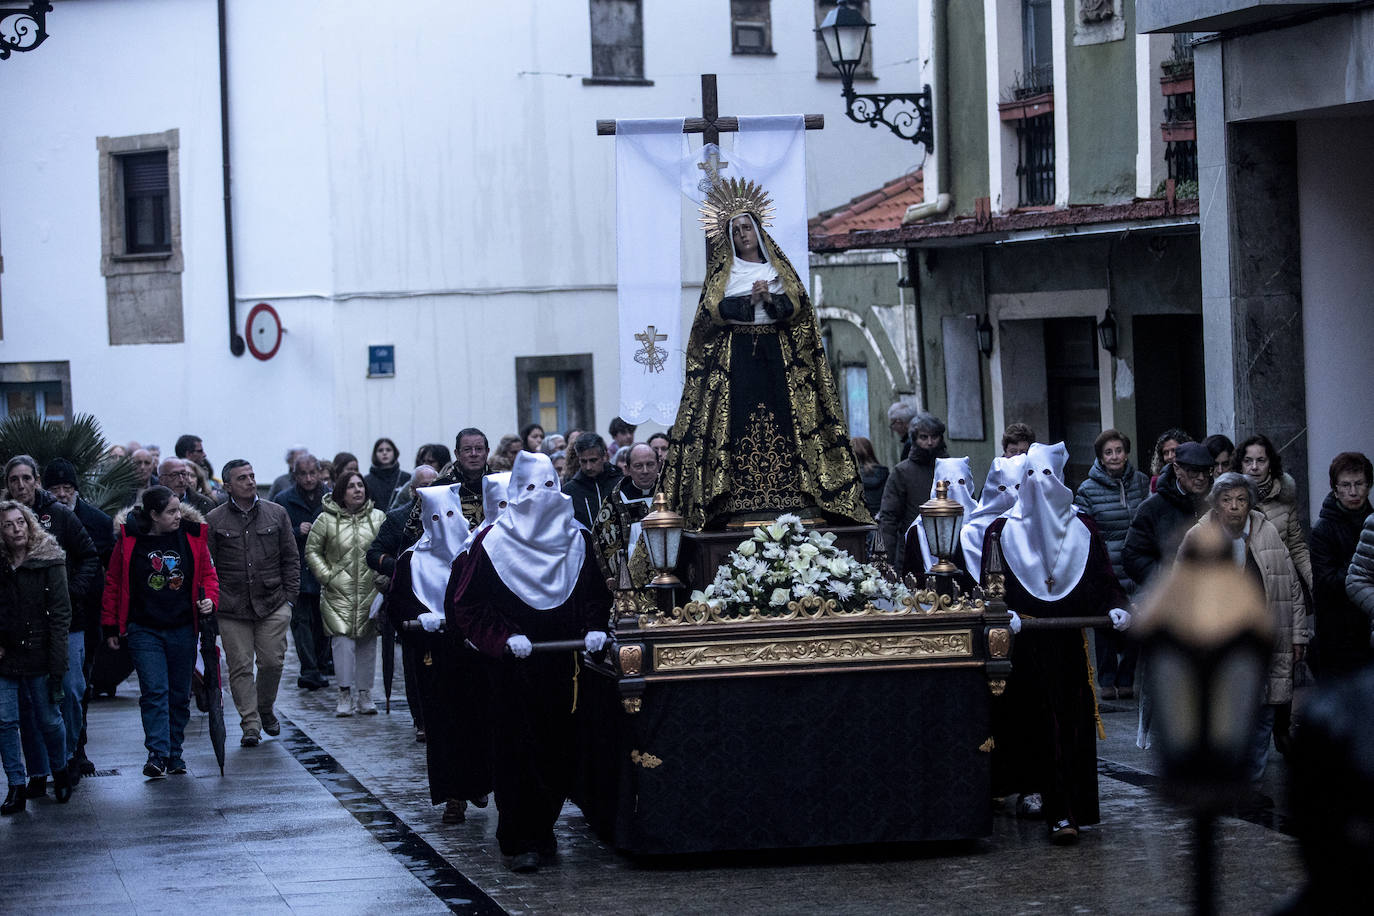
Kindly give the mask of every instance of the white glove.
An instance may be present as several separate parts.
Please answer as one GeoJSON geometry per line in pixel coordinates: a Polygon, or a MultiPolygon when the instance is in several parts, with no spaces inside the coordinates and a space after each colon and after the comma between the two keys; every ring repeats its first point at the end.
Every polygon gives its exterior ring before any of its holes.
{"type": "Polygon", "coordinates": [[[437,632],[440,628],[444,620],[444,615],[439,613],[430,611],[420,615],[417,619],[425,631],[431,633],[437,632]]]}
{"type": "Polygon", "coordinates": [[[1022,628],[1022,622],[1018,613],[1013,610],[1009,610],[1010,619],[1011,617],[1009,626],[1013,634],[1019,634],[1022,628]]]}
{"type": "Polygon", "coordinates": [[[1108,615],[1112,623],[1113,628],[1118,631],[1124,631],[1129,628],[1131,621],[1131,614],[1123,609],[1117,608],[1109,611],[1108,615]]]}
{"type": "Polygon", "coordinates": [[[532,651],[532,645],[529,639],[522,635],[515,635],[508,638],[506,645],[510,650],[513,656],[517,658],[525,658],[529,657],[532,651]]]}
{"type": "Polygon", "coordinates": [[[593,653],[600,651],[606,643],[607,639],[607,634],[602,631],[589,631],[584,638],[584,644],[586,652],[593,653]]]}

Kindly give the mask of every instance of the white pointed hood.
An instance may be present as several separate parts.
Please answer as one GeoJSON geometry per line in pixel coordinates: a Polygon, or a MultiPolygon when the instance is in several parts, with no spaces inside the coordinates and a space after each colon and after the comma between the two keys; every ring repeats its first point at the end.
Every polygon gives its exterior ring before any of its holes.
{"type": "Polygon", "coordinates": [[[479,525],[471,530],[459,551],[459,555],[468,551],[478,535],[493,524],[505,510],[511,472],[500,472],[483,476],[482,482],[483,520],[479,525]]]}
{"type": "MultiPolygon", "coordinates": [[[[978,503],[974,496],[970,459],[966,456],[959,458],[937,458],[929,497],[934,499],[939,481],[946,481],[949,485],[948,497],[963,506],[963,521],[967,522],[978,503]]],[[[907,543],[914,535],[918,539],[926,573],[934,566],[936,559],[930,550],[922,520],[922,515],[918,514],[906,533],[907,543]]]]}
{"type": "Polygon", "coordinates": [[[444,600],[453,560],[469,537],[468,525],[463,515],[459,486],[455,484],[421,488],[417,492],[420,498],[423,535],[411,549],[410,570],[412,590],[417,600],[430,611],[444,614],[444,600]]]}
{"type": "Polygon", "coordinates": [[[1001,540],[1001,547],[1008,566],[1028,592],[1043,601],[1054,601],[1063,597],[1077,585],[1085,569],[1091,542],[1091,532],[1078,518],[1073,503],[1073,493],[1063,482],[1063,470],[1069,454],[1063,442],[1050,446],[1034,443],[1028,452],[1018,502],[1007,514],[1007,521],[1001,540]]]}
{"type": "Polygon", "coordinates": [[[995,458],[986,478],[978,506],[966,518],[961,531],[961,540],[966,569],[973,579],[981,585],[981,563],[985,534],[991,523],[1013,508],[1017,501],[1020,486],[1025,474],[1026,459],[1024,455],[995,458]]]}
{"type": "Polygon", "coordinates": [[[500,579],[522,602],[537,610],[550,610],[566,602],[574,588],[585,557],[584,529],[574,518],[571,499],[559,490],[557,474],[548,455],[521,451],[516,457],[507,491],[507,507],[487,533],[482,543],[500,579]]]}

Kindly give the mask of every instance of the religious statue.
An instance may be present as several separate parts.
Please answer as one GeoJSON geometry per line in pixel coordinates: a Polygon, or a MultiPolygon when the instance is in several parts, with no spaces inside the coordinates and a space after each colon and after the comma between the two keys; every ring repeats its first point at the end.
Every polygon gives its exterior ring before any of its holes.
{"type": "Polygon", "coordinates": [[[700,210],[709,246],[707,272],[686,351],[686,378],[661,484],[669,503],[684,516],[689,531],[743,525],[791,512],[807,519],[843,524],[869,524],[861,481],[845,429],[834,380],[823,349],[816,314],[796,271],[763,227],[771,223],[772,204],[761,187],[749,180],[728,179],[717,182],[700,210]]]}

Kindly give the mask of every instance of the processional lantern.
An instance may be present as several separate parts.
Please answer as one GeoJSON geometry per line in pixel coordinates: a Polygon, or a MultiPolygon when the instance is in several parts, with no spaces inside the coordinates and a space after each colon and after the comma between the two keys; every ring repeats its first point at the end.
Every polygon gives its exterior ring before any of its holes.
{"type": "Polygon", "coordinates": [[[668,507],[665,494],[658,492],[652,504],[652,511],[641,520],[640,524],[649,552],[651,564],[658,574],[649,584],[656,587],[677,587],[682,585],[681,580],[673,573],[678,561],[682,535],[685,528],[685,520],[681,515],[668,507]]]}
{"type": "Polygon", "coordinates": [[[1165,775],[1183,785],[1205,792],[1216,786],[1244,780],[1275,629],[1262,591],[1233,560],[1230,540],[1211,526],[1198,530],[1200,536],[1152,593],[1140,612],[1136,632],[1148,661],[1149,690],[1154,699],[1154,719],[1165,775]]]}
{"type": "Polygon", "coordinates": [[[963,505],[948,497],[950,482],[942,480],[936,483],[936,495],[920,507],[922,526],[931,551],[939,560],[930,571],[935,574],[951,575],[959,570],[952,560],[958,548],[963,519],[963,505]]]}

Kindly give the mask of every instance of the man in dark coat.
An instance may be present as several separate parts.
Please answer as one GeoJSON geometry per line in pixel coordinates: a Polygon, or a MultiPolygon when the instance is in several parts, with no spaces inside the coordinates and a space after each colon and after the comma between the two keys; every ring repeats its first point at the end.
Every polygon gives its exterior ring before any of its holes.
{"type": "Polygon", "coordinates": [[[324,633],[320,608],[320,585],[311,572],[305,559],[305,545],[310,529],[322,510],[326,489],[321,482],[318,459],[308,452],[297,457],[292,474],[293,484],[282,490],[274,500],[286,510],[300,557],[300,579],[299,598],[292,610],[290,627],[299,662],[298,688],[311,690],[327,687],[326,672],[332,667],[330,641],[324,633]]]}
{"type": "Polygon", "coordinates": [[[885,487],[880,510],[879,527],[890,563],[901,573],[904,562],[905,533],[920,511],[920,506],[930,498],[936,459],[947,456],[943,435],[945,428],[944,423],[929,413],[921,412],[910,422],[910,433],[914,440],[909,456],[894,467],[885,487]]]}
{"type": "Polygon", "coordinates": [[[1126,573],[1138,586],[1145,586],[1159,569],[1174,557],[1185,533],[1208,510],[1205,497],[1211,486],[1212,457],[1204,445],[1194,442],[1179,445],[1174,464],[1165,466],[1158,479],[1156,492],[1141,503],[1128,529],[1120,557],[1126,573]]]}
{"type": "MultiPolygon", "coordinates": [[[[482,521],[482,505],[483,477],[491,471],[487,464],[490,451],[488,439],[480,429],[470,427],[460,430],[455,439],[455,458],[450,464],[441,470],[438,478],[432,484],[436,486],[456,484],[460,486],[462,512],[469,526],[475,529],[482,521]]],[[[405,528],[405,536],[412,545],[421,535],[423,527],[420,515],[420,500],[415,500],[410,509],[410,516],[405,528]]]]}
{"type": "Polygon", "coordinates": [[[577,474],[562,487],[562,492],[572,499],[574,517],[586,528],[591,529],[604,501],[612,492],[623,476],[617,467],[609,462],[606,443],[597,433],[585,432],[578,436],[573,449],[580,468],[577,474]]]}
{"type": "MultiPolygon", "coordinates": [[[[36,462],[30,455],[18,455],[6,464],[5,477],[9,497],[32,510],[43,528],[51,534],[66,554],[67,581],[71,611],[69,624],[68,661],[64,683],[63,715],[75,721],[81,716],[81,698],[85,691],[84,669],[86,630],[99,624],[93,609],[98,608],[103,584],[96,547],[81,521],[52,494],[38,485],[39,473],[36,462]]],[[[49,761],[35,721],[22,707],[21,728],[33,797],[45,794],[45,778],[50,772],[68,767],[69,760],[49,761]]]]}

